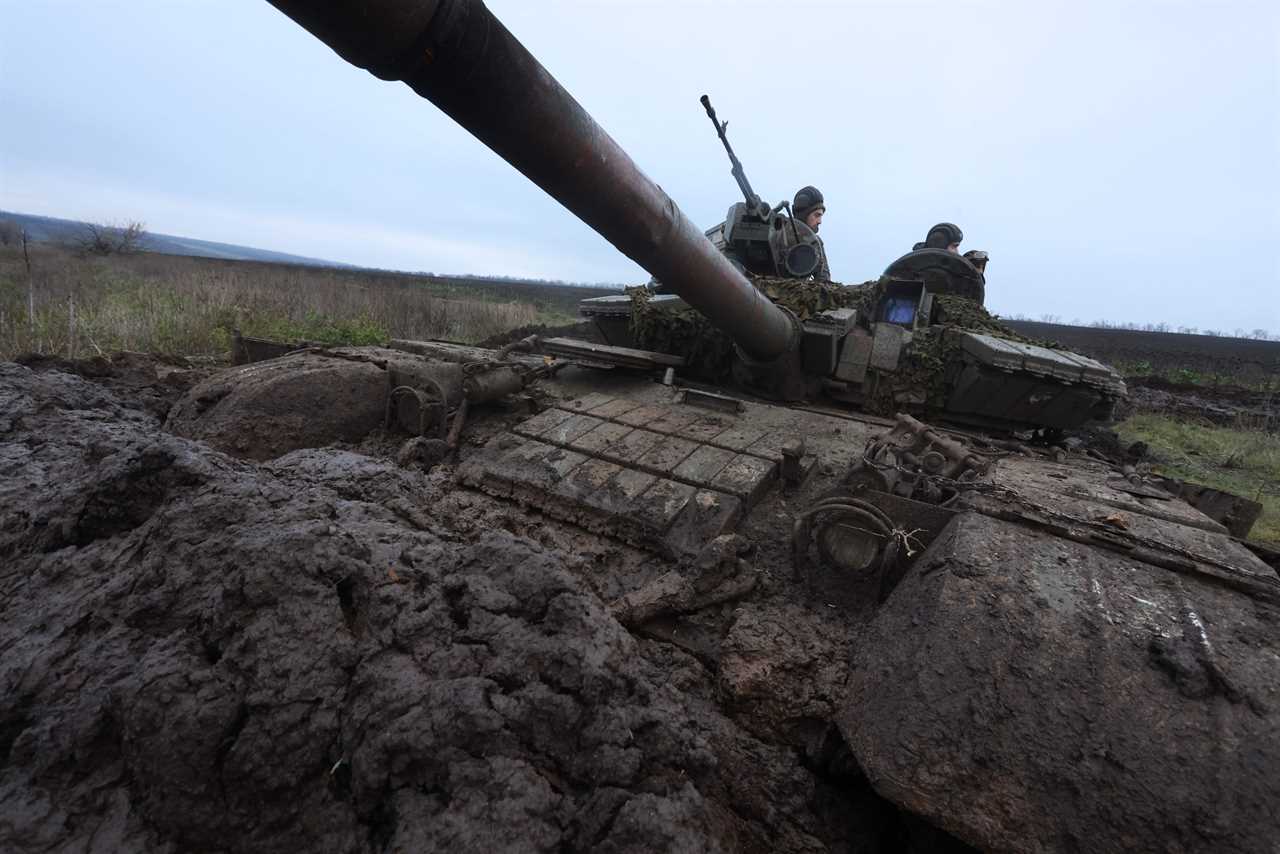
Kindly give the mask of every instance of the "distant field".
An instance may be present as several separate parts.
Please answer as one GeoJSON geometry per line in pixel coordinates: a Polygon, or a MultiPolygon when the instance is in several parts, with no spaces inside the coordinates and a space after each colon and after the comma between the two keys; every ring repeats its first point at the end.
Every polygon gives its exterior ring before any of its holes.
{"type": "Polygon", "coordinates": [[[609,292],[585,287],[442,277],[147,254],[89,259],[58,248],[38,247],[31,252],[32,270],[29,280],[20,249],[0,249],[0,359],[26,352],[79,356],[118,350],[147,351],[189,356],[226,356],[232,328],[252,336],[357,344],[381,342],[393,337],[441,338],[472,342],[521,326],[572,322],[579,299],[609,292]]]}
{"type": "Polygon", "coordinates": [[[1030,321],[1006,320],[1009,326],[1021,333],[1037,339],[1056,341],[1064,346],[1112,365],[1126,375],[1158,375],[1174,381],[1208,384],[1234,384],[1259,387],[1275,381],[1280,371],[1280,341],[1257,340],[1231,337],[1077,326],[1030,321]]]}

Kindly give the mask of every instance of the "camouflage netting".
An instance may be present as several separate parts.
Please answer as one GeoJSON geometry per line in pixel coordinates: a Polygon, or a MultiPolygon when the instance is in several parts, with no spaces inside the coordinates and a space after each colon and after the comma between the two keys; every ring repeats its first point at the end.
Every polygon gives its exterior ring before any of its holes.
{"type": "MultiPolygon", "coordinates": [[[[975,301],[955,296],[935,295],[935,324],[918,332],[894,375],[882,377],[869,396],[868,409],[887,414],[901,409],[905,402],[940,406],[945,396],[945,369],[959,342],[944,333],[951,328],[981,332],[1014,341],[1057,347],[1019,335],[975,301]]],[[[683,355],[698,376],[711,381],[727,381],[733,364],[733,344],[730,338],[690,306],[674,309],[652,305],[648,289],[638,287],[628,290],[632,302],[631,331],[639,348],[683,355]]],[[[857,309],[861,318],[869,317],[883,290],[885,279],[847,286],[840,283],[752,276],[753,283],[774,302],[788,309],[802,321],[826,310],[845,307],[857,309]]]]}
{"type": "MultiPolygon", "coordinates": [[[[650,302],[650,293],[644,286],[627,290],[632,300],[631,329],[638,348],[683,355],[699,376],[712,381],[720,381],[729,378],[733,357],[733,341],[700,313],[688,306],[676,309],[654,307],[650,302]]],[[[864,314],[875,302],[876,281],[847,287],[838,283],[772,277],[750,277],[753,283],[774,302],[786,308],[802,320],[829,309],[851,307],[864,314]]]]}
{"type": "Polygon", "coordinates": [[[891,374],[881,374],[869,394],[868,409],[887,416],[911,404],[937,409],[944,405],[948,389],[948,367],[959,366],[960,341],[956,335],[946,334],[950,330],[971,331],[1021,343],[1060,349],[1056,343],[1040,341],[1018,334],[974,300],[951,295],[935,295],[933,321],[931,325],[915,333],[909,349],[900,362],[897,370],[891,374]]]}

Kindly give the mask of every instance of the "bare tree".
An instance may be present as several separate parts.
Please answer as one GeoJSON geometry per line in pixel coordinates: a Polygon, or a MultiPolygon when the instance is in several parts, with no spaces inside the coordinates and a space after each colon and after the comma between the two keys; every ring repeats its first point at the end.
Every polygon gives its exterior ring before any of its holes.
{"type": "Polygon", "coordinates": [[[140,221],[129,221],[119,234],[118,251],[125,254],[132,254],[142,251],[142,244],[147,234],[145,224],[140,221]]]}
{"type": "Polygon", "coordinates": [[[98,255],[133,254],[142,251],[142,243],[146,235],[145,224],[139,221],[131,221],[122,225],[97,223],[85,223],[83,232],[75,243],[82,253],[98,255]]]}

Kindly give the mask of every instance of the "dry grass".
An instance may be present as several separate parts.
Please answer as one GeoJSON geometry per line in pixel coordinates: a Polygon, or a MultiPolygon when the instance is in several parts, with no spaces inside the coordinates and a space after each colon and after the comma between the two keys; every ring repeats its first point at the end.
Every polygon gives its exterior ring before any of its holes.
{"type": "Polygon", "coordinates": [[[441,297],[413,278],[299,267],[211,262],[161,255],[85,259],[61,250],[43,248],[32,252],[32,274],[29,280],[20,250],[0,250],[0,359],[30,351],[76,357],[125,349],[179,355],[226,355],[233,327],[251,336],[353,344],[379,343],[393,337],[436,338],[473,342],[506,330],[544,320],[535,306],[523,302],[441,297]]]}

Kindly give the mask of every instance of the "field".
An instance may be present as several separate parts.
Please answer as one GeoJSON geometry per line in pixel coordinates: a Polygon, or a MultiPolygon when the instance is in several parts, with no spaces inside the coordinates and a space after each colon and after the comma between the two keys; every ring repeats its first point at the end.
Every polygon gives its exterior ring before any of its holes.
{"type": "Polygon", "coordinates": [[[1204,385],[1232,385],[1250,388],[1264,388],[1275,385],[1280,368],[1280,341],[1212,335],[1079,326],[1033,321],[1013,320],[1006,322],[1018,332],[1038,339],[1055,341],[1066,347],[1113,365],[1128,376],[1157,376],[1174,382],[1204,385]]]}
{"type": "MultiPolygon", "coordinates": [[[[31,352],[70,357],[85,357],[124,350],[226,361],[233,328],[251,336],[342,344],[374,344],[399,336],[477,342],[512,329],[534,325],[558,326],[575,321],[578,300],[610,291],[580,286],[477,278],[460,278],[145,254],[91,258],[42,245],[32,250],[30,272],[20,250],[0,249],[0,359],[31,352]]],[[[1135,412],[1116,429],[1125,442],[1144,441],[1150,446],[1156,468],[1166,474],[1237,493],[1265,505],[1253,538],[1280,543],[1280,445],[1275,418],[1236,416],[1233,409],[1209,411],[1218,400],[1274,412],[1280,342],[1090,328],[1019,322],[1026,333],[1055,340],[1118,366],[1133,380],[1135,412]],[[1154,376],[1176,381],[1175,386],[1155,384],[1166,393],[1154,398],[1145,387],[1154,376]]]]}
{"type": "Polygon", "coordinates": [[[124,350],[226,359],[232,329],[254,336],[354,344],[382,343],[392,337],[441,338],[472,343],[520,326],[573,322],[578,299],[608,292],[584,287],[476,279],[463,279],[145,254],[99,258],[82,257],[62,249],[39,247],[30,252],[30,274],[20,250],[0,250],[0,359],[28,352],[77,357],[124,350]]]}

